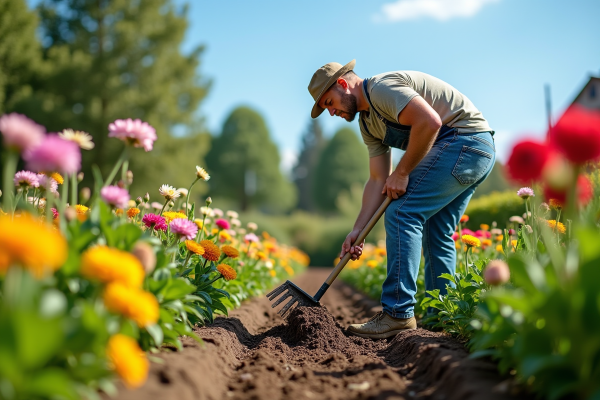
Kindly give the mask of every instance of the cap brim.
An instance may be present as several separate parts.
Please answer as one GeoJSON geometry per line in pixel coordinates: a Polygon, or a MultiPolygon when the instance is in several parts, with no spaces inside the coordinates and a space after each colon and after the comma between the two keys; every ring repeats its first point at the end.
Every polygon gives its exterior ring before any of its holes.
{"type": "Polygon", "coordinates": [[[336,82],[339,77],[343,75],[349,71],[353,70],[357,60],[354,59],[344,66],[339,70],[330,78],[317,98],[313,107],[311,111],[311,116],[313,119],[318,117],[325,109],[321,107],[318,104],[325,92],[336,82]]]}

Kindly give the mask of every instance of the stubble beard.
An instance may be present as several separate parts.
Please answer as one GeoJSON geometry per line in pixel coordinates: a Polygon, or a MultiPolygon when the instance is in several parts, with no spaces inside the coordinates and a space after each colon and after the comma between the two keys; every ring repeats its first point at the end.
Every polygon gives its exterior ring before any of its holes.
{"type": "Polygon", "coordinates": [[[341,112],[346,115],[342,117],[347,121],[351,122],[354,120],[358,111],[357,106],[357,97],[352,94],[342,93],[341,98],[341,102],[346,111],[341,112]]]}

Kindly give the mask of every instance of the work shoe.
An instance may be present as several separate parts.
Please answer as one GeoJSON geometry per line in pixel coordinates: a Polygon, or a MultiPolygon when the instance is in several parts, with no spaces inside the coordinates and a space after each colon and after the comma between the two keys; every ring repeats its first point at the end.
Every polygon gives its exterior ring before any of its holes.
{"type": "Polygon", "coordinates": [[[365,338],[380,339],[391,337],[404,330],[411,330],[417,328],[415,317],[405,318],[395,318],[382,311],[380,311],[367,322],[360,324],[353,324],[348,327],[347,330],[351,334],[365,338]]]}

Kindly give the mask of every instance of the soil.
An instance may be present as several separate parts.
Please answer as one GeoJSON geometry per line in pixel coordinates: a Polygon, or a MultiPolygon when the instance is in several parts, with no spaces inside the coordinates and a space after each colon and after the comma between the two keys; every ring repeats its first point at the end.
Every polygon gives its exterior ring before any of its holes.
{"type": "MultiPolygon", "coordinates": [[[[195,329],[204,342],[203,346],[188,338],[183,339],[185,350],[181,352],[164,351],[158,354],[159,362],[153,362],[147,383],[137,390],[119,389],[118,400],[156,399],[377,399],[522,399],[530,398],[508,379],[500,377],[495,364],[488,360],[471,359],[462,344],[446,334],[420,329],[403,332],[390,339],[375,341],[348,335],[344,327],[351,323],[363,322],[381,309],[379,305],[337,280],[321,301],[323,308],[295,308],[285,321],[270,307],[271,303],[265,298],[252,299],[226,317],[219,317],[211,326],[195,329]]],[[[294,281],[309,293],[314,293],[329,274],[329,270],[311,269],[294,281]]]]}

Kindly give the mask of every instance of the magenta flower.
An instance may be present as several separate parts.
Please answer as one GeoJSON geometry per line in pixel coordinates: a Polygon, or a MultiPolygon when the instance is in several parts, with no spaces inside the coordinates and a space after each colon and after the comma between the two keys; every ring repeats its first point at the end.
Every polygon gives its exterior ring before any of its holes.
{"type": "Polygon", "coordinates": [[[219,228],[224,229],[229,229],[230,227],[230,225],[228,221],[224,219],[219,219],[215,220],[215,223],[219,228]]]}
{"type": "Polygon", "coordinates": [[[20,171],[15,174],[14,181],[15,186],[20,187],[27,189],[31,187],[35,188],[39,187],[39,182],[38,175],[33,172],[29,171],[20,171]]]}
{"type": "Polygon", "coordinates": [[[153,150],[153,143],[158,139],[154,128],[149,124],[138,119],[135,120],[129,119],[124,120],[120,119],[115,120],[113,123],[109,124],[109,137],[114,137],[124,141],[128,144],[132,145],[135,147],[143,147],[146,152],[153,150]]]}
{"type": "Polygon", "coordinates": [[[59,216],[59,214],[56,208],[51,208],[51,211],[53,215],[53,219],[57,219],[59,216]]]}
{"type": "Polygon", "coordinates": [[[28,150],[36,146],[42,142],[46,131],[44,127],[35,123],[35,122],[23,115],[15,113],[7,114],[0,117],[0,130],[4,138],[4,142],[5,146],[22,151],[28,150]]]}
{"type": "Polygon", "coordinates": [[[58,195],[57,187],[58,189],[58,184],[56,180],[43,174],[38,174],[37,176],[39,185],[38,187],[43,191],[48,191],[53,194],[58,195]]]}
{"type": "Polygon", "coordinates": [[[480,238],[491,238],[491,232],[482,230],[477,230],[474,235],[475,237],[480,238]]]}
{"type": "Polygon", "coordinates": [[[149,213],[144,215],[142,219],[142,223],[144,223],[146,227],[157,230],[166,231],[168,227],[167,228],[166,222],[164,217],[151,213],[149,213]]]}
{"type": "Polygon", "coordinates": [[[459,233],[458,235],[458,232],[454,232],[452,236],[451,237],[455,242],[457,241],[459,233]]]}
{"type": "Polygon", "coordinates": [[[462,230],[462,235],[467,235],[476,236],[474,231],[471,230],[467,228],[463,229],[462,230]]]}
{"type": "Polygon", "coordinates": [[[103,200],[108,204],[114,207],[119,208],[126,208],[130,199],[130,195],[126,189],[120,188],[117,186],[107,186],[102,188],[100,193],[103,200]]]}
{"type": "Polygon", "coordinates": [[[193,222],[183,218],[178,218],[172,220],[169,226],[172,233],[178,236],[183,239],[191,240],[195,238],[198,231],[198,226],[193,222]]]}
{"type": "Polygon", "coordinates": [[[515,235],[516,233],[517,232],[513,229],[509,229],[508,232],[509,235],[515,235]]]}
{"type": "Polygon", "coordinates": [[[23,158],[26,160],[28,169],[40,172],[57,172],[67,174],[75,174],[81,167],[81,152],[79,147],[76,143],[65,140],[55,135],[47,135],[39,145],[27,151],[23,154],[23,158]]]}
{"type": "Polygon", "coordinates": [[[249,233],[244,236],[244,241],[248,243],[251,242],[259,243],[259,239],[257,235],[253,233],[249,233]]]}
{"type": "Polygon", "coordinates": [[[530,197],[534,197],[535,195],[533,189],[532,189],[528,187],[522,187],[517,191],[517,195],[522,198],[524,199],[528,199],[530,197]]]}

